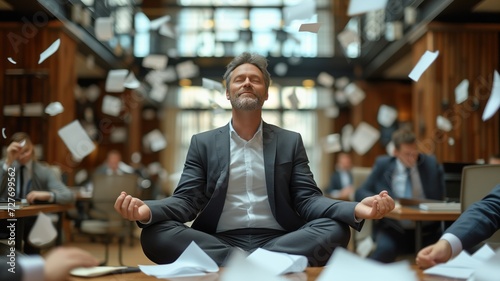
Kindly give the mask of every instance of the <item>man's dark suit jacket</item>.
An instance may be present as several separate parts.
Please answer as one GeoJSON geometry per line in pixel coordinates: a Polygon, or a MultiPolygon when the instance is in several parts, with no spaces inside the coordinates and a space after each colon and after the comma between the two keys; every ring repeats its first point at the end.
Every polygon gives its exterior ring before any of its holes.
{"type": "MultiPolygon", "coordinates": [[[[397,159],[396,157],[386,156],[379,156],[376,160],[371,173],[355,194],[355,200],[359,201],[368,196],[380,193],[383,190],[387,190],[390,196],[396,199],[396,197],[392,188],[392,181],[397,159]]],[[[417,163],[417,167],[421,181],[424,197],[427,199],[443,200],[445,186],[444,183],[444,172],[441,164],[437,162],[436,158],[434,156],[423,154],[419,154],[417,163]]],[[[379,223],[388,225],[394,228],[401,229],[400,224],[391,219],[384,218],[378,221],[379,223]]]]}
{"type": "MultiPolygon", "coordinates": [[[[337,170],[336,170],[331,177],[329,186],[325,192],[328,193],[329,193],[335,190],[342,190],[343,186],[342,185],[340,172],[337,170]]],[[[353,178],[352,173],[349,172],[349,176],[351,184],[353,182],[353,178]]]]}
{"type": "Polygon", "coordinates": [[[500,183],[493,188],[493,189],[485,198],[472,204],[445,232],[453,234],[459,238],[464,249],[468,249],[478,244],[488,238],[500,229],[500,183]]]}
{"type": "MultiPolygon", "coordinates": [[[[272,212],[278,223],[287,231],[293,231],[299,228],[307,222],[319,218],[331,218],[345,223],[358,230],[363,224],[355,222],[354,213],[356,202],[345,202],[324,197],[314,181],[313,176],[308,165],[308,159],[300,134],[283,129],[263,122],[263,141],[265,176],[269,200],[272,212]]],[[[172,196],[161,200],[145,201],[152,211],[152,219],[151,224],[165,220],[174,220],[182,222],[187,222],[196,218],[191,227],[207,233],[215,233],[224,204],[228,186],[230,157],[229,124],[220,128],[199,134],[192,137],[183,172],[177,188],[172,196]]]]}

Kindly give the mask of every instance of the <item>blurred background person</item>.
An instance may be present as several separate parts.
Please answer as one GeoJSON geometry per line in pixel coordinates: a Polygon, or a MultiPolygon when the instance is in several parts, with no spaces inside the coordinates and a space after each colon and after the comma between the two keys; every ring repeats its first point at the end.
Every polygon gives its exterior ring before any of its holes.
{"type": "Polygon", "coordinates": [[[352,200],[354,192],[353,182],[352,167],[352,160],[349,154],[344,152],[340,152],[337,156],[337,162],[336,160],[335,170],[331,177],[329,185],[325,193],[332,197],[339,199],[346,200],[352,200]]]}

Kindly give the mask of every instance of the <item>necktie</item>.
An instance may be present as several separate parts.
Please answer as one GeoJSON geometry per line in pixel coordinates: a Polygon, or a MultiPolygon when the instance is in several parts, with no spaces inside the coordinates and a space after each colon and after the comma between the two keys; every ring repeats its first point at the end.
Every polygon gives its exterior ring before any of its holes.
{"type": "Polygon", "coordinates": [[[406,178],[405,189],[405,198],[412,198],[412,191],[411,174],[411,170],[408,168],[406,168],[407,180],[406,178]]]}

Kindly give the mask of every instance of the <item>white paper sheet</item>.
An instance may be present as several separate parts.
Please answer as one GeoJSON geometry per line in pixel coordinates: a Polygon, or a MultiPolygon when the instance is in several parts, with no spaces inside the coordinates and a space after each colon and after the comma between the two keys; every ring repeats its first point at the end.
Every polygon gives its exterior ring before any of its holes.
{"type": "Polygon", "coordinates": [[[110,70],[108,73],[105,85],[105,88],[106,92],[123,92],[125,89],[124,83],[128,73],[128,69],[118,69],[116,70],[110,70]]]}
{"type": "Polygon", "coordinates": [[[385,127],[390,127],[396,120],[398,112],[395,108],[387,105],[381,105],[379,108],[378,114],[377,116],[377,120],[379,124],[385,127]]]}
{"type": "Polygon", "coordinates": [[[324,113],[326,117],[331,118],[337,118],[339,114],[339,109],[338,107],[334,105],[335,106],[330,106],[326,108],[325,109],[324,113]]]}
{"type": "Polygon", "coordinates": [[[482,120],[485,121],[492,117],[496,112],[500,106],[500,76],[499,74],[495,69],[494,74],[494,80],[493,82],[491,94],[489,99],[486,105],[482,116],[482,120]]]}
{"type": "Polygon", "coordinates": [[[333,87],[335,82],[335,78],[333,76],[326,72],[320,72],[317,78],[318,84],[319,84],[327,88],[331,88],[333,87]]]}
{"type": "Polygon", "coordinates": [[[345,124],[341,131],[341,136],[342,146],[344,151],[347,152],[351,151],[351,141],[354,130],[353,126],[350,124],[345,124]]]}
{"type": "Polygon", "coordinates": [[[347,98],[352,105],[358,105],[366,96],[365,92],[354,83],[350,83],[345,87],[344,91],[346,95],[347,98]]]}
{"type": "Polygon", "coordinates": [[[109,17],[100,17],[95,20],[95,26],[94,30],[96,38],[99,40],[103,41],[107,41],[113,38],[114,37],[113,22],[113,18],[109,17]]]}
{"type": "Polygon", "coordinates": [[[40,58],[39,59],[38,64],[40,64],[57,51],[60,45],[60,39],[57,39],[44,51],[40,54],[40,58]]]}
{"type": "Polygon", "coordinates": [[[287,97],[291,105],[291,108],[294,109],[298,109],[300,102],[296,94],[295,87],[291,94],[287,97]]]}
{"type": "Polygon", "coordinates": [[[175,262],[169,264],[157,265],[139,265],[140,270],[147,275],[154,276],[158,278],[167,278],[178,277],[197,276],[204,275],[210,272],[218,272],[219,268],[215,262],[193,241],[184,251],[175,262]]]}
{"type": "Polygon", "coordinates": [[[499,276],[500,276],[500,249],[496,249],[498,250],[489,258],[480,265],[474,273],[470,281],[497,281],[499,276]]]}
{"type": "Polygon", "coordinates": [[[166,68],[168,61],[168,57],[165,55],[153,54],[145,57],[142,62],[142,66],[146,68],[156,69],[157,70],[161,70],[166,68]]]}
{"type": "Polygon", "coordinates": [[[351,140],[351,147],[360,155],[364,155],[376,142],[380,137],[380,132],[369,124],[365,122],[361,122],[356,129],[353,134],[351,140]]]}
{"type": "Polygon", "coordinates": [[[323,142],[323,150],[327,153],[333,153],[338,152],[342,150],[342,146],[340,140],[340,135],[338,134],[331,134],[326,136],[323,142]]]}
{"type": "Polygon", "coordinates": [[[147,148],[151,150],[152,152],[156,152],[161,150],[167,146],[167,142],[161,131],[157,129],[151,131],[143,137],[143,145],[147,148]]]}
{"type": "Polygon", "coordinates": [[[321,24],[319,23],[307,23],[305,24],[301,24],[299,28],[300,33],[301,32],[305,32],[318,33],[319,29],[321,26],[321,24]]]}
{"type": "Polygon", "coordinates": [[[166,95],[168,90],[168,86],[165,84],[156,84],[158,85],[154,85],[149,94],[149,97],[155,101],[159,102],[160,103],[164,101],[166,95]]]}
{"type": "Polygon", "coordinates": [[[452,126],[451,122],[446,118],[440,115],[439,114],[436,118],[436,124],[438,129],[448,132],[451,131],[453,127],[452,126]]]}
{"type": "Polygon", "coordinates": [[[439,55],[439,51],[432,52],[428,51],[427,50],[421,58],[420,58],[418,62],[412,70],[409,75],[409,79],[410,78],[415,81],[418,81],[421,76],[426,69],[431,65],[438,56],[439,55]]]}
{"type": "Polygon", "coordinates": [[[362,14],[367,12],[372,11],[383,9],[386,7],[388,0],[368,0],[370,1],[364,0],[350,0],[350,2],[348,8],[347,15],[350,17],[355,15],[362,14]]]}
{"type": "Polygon", "coordinates": [[[179,80],[180,79],[192,78],[197,76],[199,72],[199,68],[198,67],[194,62],[189,60],[189,61],[182,62],[176,65],[176,69],[179,80]]]}
{"type": "Polygon", "coordinates": [[[455,89],[455,100],[456,104],[459,104],[467,100],[468,99],[468,95],[469,81],[466,79],[465,79],[461,81],[461,82],[455,89]]]}
{"type": "Polygon", "coordinates": [[[222,83],[217,81],[212,80],[207,78],[202,78],[202,87],[207,88],[205,89],[215,90],[221,93],[225,92],[224,91],[224,87],[222,83]]]}
{"type": "Polygon", "coordinates": [[[234,250],[229,257],[227,265],[224,270],[220,277],[220,281],[258,281],[284,281],[288,280],[281,276],[276,276],[274,272],[269,270],[267,267],[262,267],[262,266],[247,259],[248,255],[244,252],[239,250],[234,250]]]}
{"type": "Polygon", "coordinates": [[[135,89],[139,88],[140,84],[140,83],[135,76],[134,72],[132,71],[130,71],[128,75],[126,77],[124,83],[124,87],[130,89],[135,89]]]}
{"type": "Polygon", "coordinates": [[[160,27],[159,32],[160,35],[174,39],[176,38],[176,34],[175,34],[174,30],[169,23],[165,23],[160,27]]]}
{"type": "Polygon", "coordinates": [[[81,125],[78,120],[75,120],[63,127],[58,131],[58,134],[72,154],[76,159],[82,159],[86,156],[90,154],[95,148],[94,144],[81,125]]]}
{"type": "Polygon", "coordinates": [[[287,6],[283,8],[284,13],[285,25],[289,25],[293,20],[310,19],[311,18],[315,15],[316,11],[316,1],[304,0],[298,4],[294,6],[287,6]]]}
{"type": "Polygon", "coordinates": [[[29,234],[28,239],[30,243],[38,247],[42,247],[51,243],[56,239],[57,235],[57,231],[52,222],[51,218],[45,214],[41,212],[39,212],[36,220],[29,234]]]}
{"type": "Polygon", "coordinates": [[[7,59],[10,63],[14,64],[18,64],[17,63],[12,57],[8,57],[7,59]]]}
{"type": "Polygon", "coordinates": [[[418,280],[416,274],[411,268],[407,261],[397,262],[386,264],[363,258],[343,248],[337,247],[333,253],[327,265],[316,280],[319,281],[327,281],[336,280],[340,281],[349,280],[374,280],[395,281],[399,281],[403,280],[408,281],[414,281],[418,280]]]}
{"type": "Polygon", "coordinates": [[[170,15],[167,15],[163,16],[154,20],[150,21],[150,28],[151,30],[155,30],[159,29],[162,25],[170,21],[171,18],[170,15]]]}
{"type": "Polygon", "coordinates": [[[119,116],[120,113],[122,108],[122,102],[120,98],[118,97],[113,96],[109,95],[107,95],[103,97],[103,98],[101,110],[103,113],[113,116],[119,116]]]}
{"type": "Polygon", "coordinates": [[[57,102],[53,102],[46,106],[45,110],[45,113],[51,116],[55,116],[63,112],[64,110],[64,108],[60,102],[56,101],[57,102]]]}
{"type": "Polygon", "coordinates": [[[271,251],[260,248],[258,248],[247,257],[247,260],[254,263],[260,267],[265,268],[271,272],[275,275],[279,275],[298,272],[303,272],[306,268],[308,262],[306,257],[301,255],[296,255],[271,251]]]}

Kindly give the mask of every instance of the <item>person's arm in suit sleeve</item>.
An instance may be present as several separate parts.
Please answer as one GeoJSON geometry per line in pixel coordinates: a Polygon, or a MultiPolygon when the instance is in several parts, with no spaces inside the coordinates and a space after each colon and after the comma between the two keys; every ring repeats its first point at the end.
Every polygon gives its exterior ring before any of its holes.
{"type": "Polygon", "coordinates": [[[72,191],[66,186],[64,184],[61,180],[56,177],[55,173],[48,168],[49,167],[44,167],[43,174],[44,172],[47,186],[47,190],[53,193],[54,197],[53,199],[55,203],[62,204],[69,204],[75,202],[75,197],[72,191]]]}
{"type": "Polygon", "coordinates": [[[40,256],[20,256],[16,255],[15,259],[11,260],[10,258],[3,254],[0,259],[0,280],[19,281],[44,281],[44,259],[40,256]]]}

